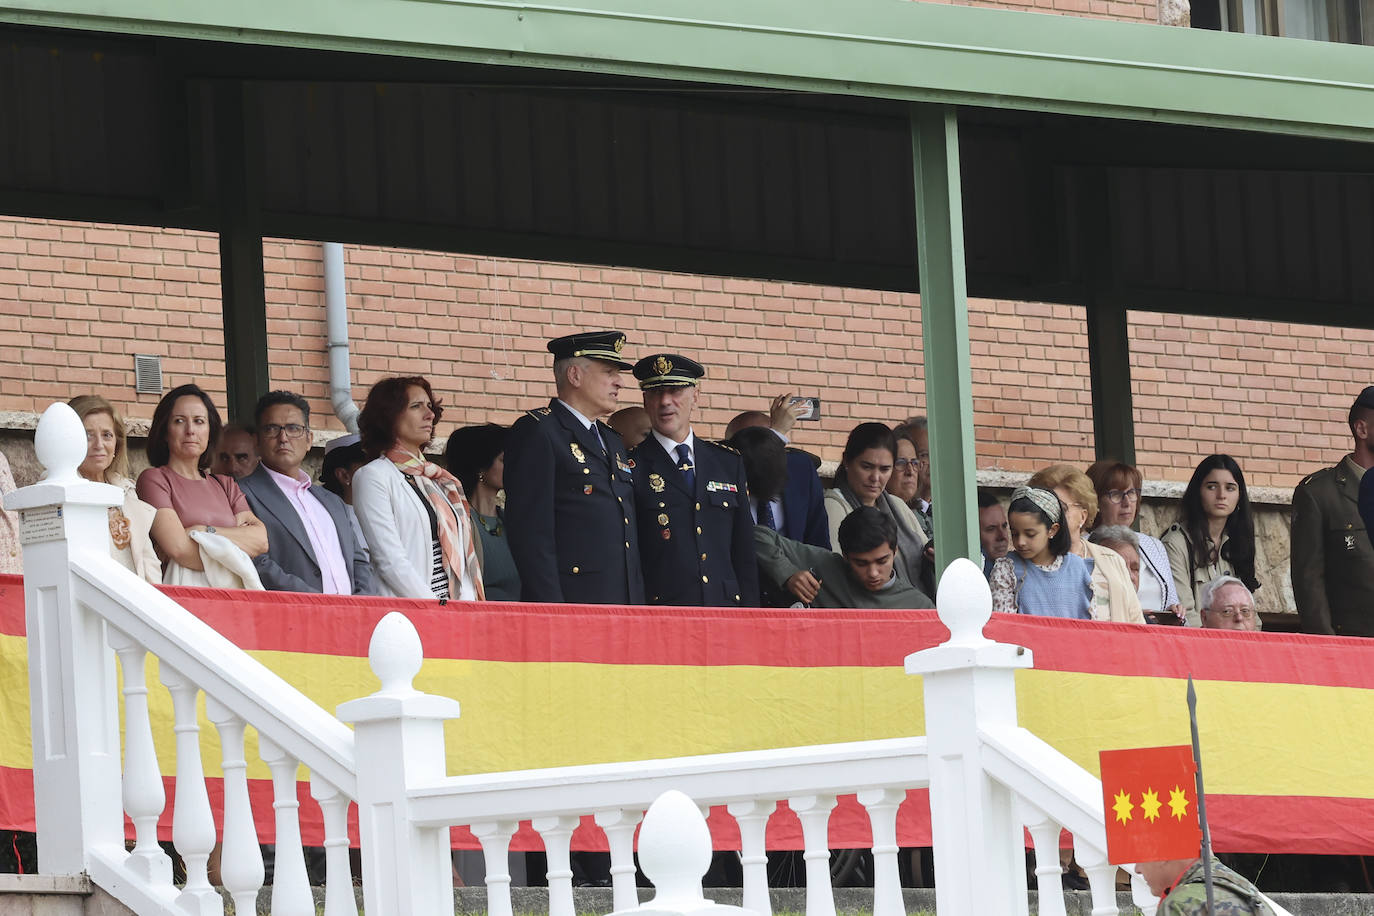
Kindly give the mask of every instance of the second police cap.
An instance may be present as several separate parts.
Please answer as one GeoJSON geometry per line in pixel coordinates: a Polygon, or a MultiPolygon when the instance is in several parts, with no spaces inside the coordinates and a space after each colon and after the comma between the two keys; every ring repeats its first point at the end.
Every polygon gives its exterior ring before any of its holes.
{"type": "Polygon", "coordinates": [[[579,357],[595,359],[611,363],[622,369],[628,370],[633,368],[631,364],[621,359],[621,353],[626,341],[625,335],[617,331],[594,331],[574,334],[550,340],[546,348],[553,354],[555,361],[579,357]]]}
{"type": "Polygon", "coordinates": [[[638,361],[633,368],[633,373],[642,390],[669,387],[695,386],[698,380],[706,374],[704,368],[694,360],[680,355],[668,353],[660,353],[647,356],[638,361]]]}

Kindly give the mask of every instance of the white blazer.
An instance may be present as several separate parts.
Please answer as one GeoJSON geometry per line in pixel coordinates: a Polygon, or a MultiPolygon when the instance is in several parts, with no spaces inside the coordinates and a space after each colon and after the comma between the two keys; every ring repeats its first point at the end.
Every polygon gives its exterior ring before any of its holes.
{"type": "Polygon", "coordinates": [[[353,505],[371,554],[371,563],[376,575],[377,595],[427,599],[437,598],[430,586],[433,557],[433,540],[430,518],[403,474],[388,458],[380,457],[357,469],[353,478],[353,505]]]}

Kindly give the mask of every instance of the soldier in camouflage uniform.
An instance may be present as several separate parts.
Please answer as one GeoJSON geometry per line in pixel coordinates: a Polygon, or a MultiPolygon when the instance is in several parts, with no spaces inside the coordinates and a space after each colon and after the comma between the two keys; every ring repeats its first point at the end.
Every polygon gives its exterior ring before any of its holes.
{"type": "MultiPolygon", "coordinates": [[[[1199,858],[1137,864],[1135,870],[1145,878],[1152,892],[1162,897],[1156,916],[1208,916],[1203,866],[1199,858]]],[[[1273,912],[1252,882],[1213,859],[1212,869],[1214,906],[1211,916],[1275,916],[1273,912]]]]}

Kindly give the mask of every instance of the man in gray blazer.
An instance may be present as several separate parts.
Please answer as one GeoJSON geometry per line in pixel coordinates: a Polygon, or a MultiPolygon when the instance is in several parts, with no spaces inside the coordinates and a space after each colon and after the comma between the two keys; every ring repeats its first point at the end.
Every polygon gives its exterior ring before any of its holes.
{"type": "Polygon", "coordinates": [[[264,586],[269,590],[341,594],[374,594],[372,570],[350,524],[344,502],[332,493],[313,483],[300,467],[311,445],[308,403],[299,395],[284,391],[272,391],[260,398],[255,408],[255,431],[261,463],[256,470],[238,482],[253,511],[267,528],[269,549],[253,561],[264,586]]]}

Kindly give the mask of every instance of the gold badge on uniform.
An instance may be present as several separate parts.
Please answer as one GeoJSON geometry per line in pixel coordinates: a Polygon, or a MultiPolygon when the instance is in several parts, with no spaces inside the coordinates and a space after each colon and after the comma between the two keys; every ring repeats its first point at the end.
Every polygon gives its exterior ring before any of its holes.
{"type": "Polygon", "coordinates": [[[586,463],[585,455],[579,445],[575,442],[570,444],[571,453],[576,460],[580,463],[586,463]]]}
{"type": "Polygon", "coordinates": [[[667,526],[670,520],[668,514],[659,514],[657,518],[658,523],[663,526],[667,526]]]}
{"type": "Polygon", "coordinates": [[[649,482],[652,490],[656,493],[660,493],[664,492],[665,486],[664,478],[660,475],[652,472],[649,476],[649,482]]]}
{"type": "Polygon", "coordinates": [[[654,363],[654,370],[661,376],[666,375],[673,369],[673,364],[665,356],[659,355],[654,363]]]}

